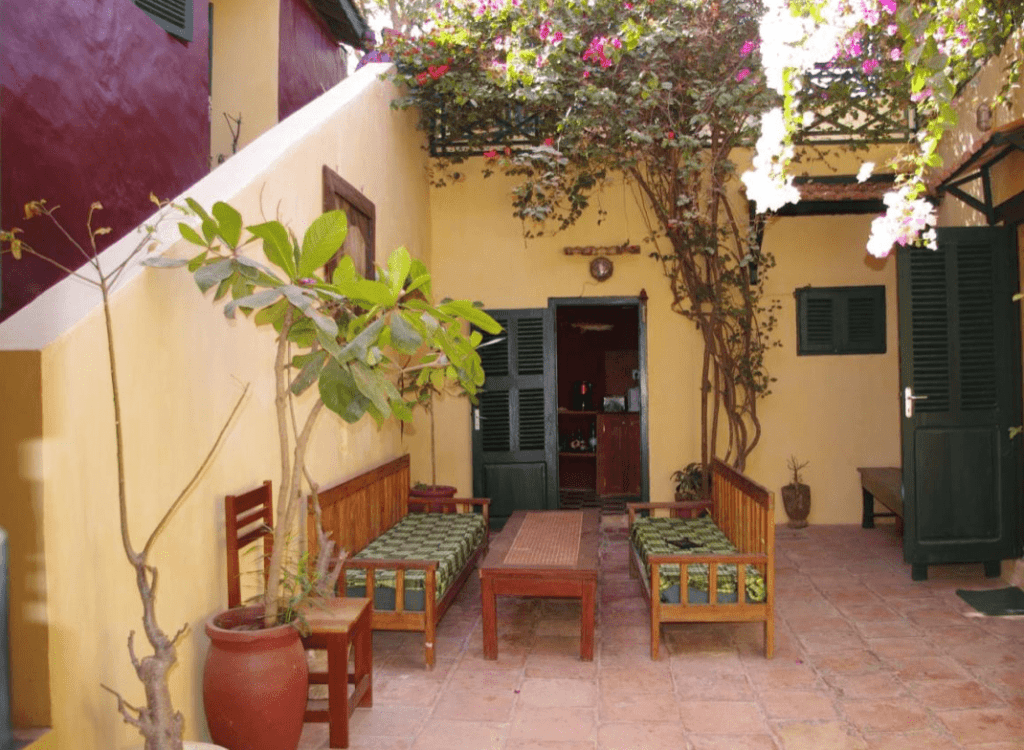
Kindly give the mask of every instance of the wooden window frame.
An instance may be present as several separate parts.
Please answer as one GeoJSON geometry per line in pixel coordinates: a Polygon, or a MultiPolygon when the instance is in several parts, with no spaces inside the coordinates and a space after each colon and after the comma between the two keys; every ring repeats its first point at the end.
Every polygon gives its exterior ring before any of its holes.
{"type": "Polygon", "coordinates": [[[884,354],[887,348],[886,335],[886,305],[884,285],[825,287],[806,287],[795,290],[797,321],[797,356],[837,355],[884,354]],[[850,316],[850,305],[852,301],[868,302],[872,305],[874,317],[874,329],[866,339],[857,342],[851,335],[850,316]],[[810,320],[811,300],[827,300],[831,301],[831,320],[810,320]],[[831,334],[827,341],[813,341],[809,330],[816,323],[819,330],[831,322],[831,334]]]}
{"type": "MultiPolygon", "coordinates": [[[[370,279],[375,278],[375,205],[365,195],[326,165],[323,165],[323,208],[325,212],[338,209],[345,211],[348,218],[350,234],[355,226],[363,231],[365,243],[365,252],[361,258],[352,257],[357,271],[363,276],[370,279]]],[[[351,251],[347,238],[345,243],[338,252],[325,266],[325,272],[328,280],[342,255],[351,251]]]]}

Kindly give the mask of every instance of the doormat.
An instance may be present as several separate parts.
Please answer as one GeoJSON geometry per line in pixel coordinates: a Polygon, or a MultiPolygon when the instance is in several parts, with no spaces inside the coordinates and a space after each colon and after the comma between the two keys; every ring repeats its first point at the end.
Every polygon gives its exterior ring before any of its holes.
{"type": "Polygon", "coordinates": [[[956,590],[959,596],[978,611],[988,616],[1024,615],[1024,592],[1019,588],[1013,586],[1000,589],[975,591],[967,590],[956,590]]]}

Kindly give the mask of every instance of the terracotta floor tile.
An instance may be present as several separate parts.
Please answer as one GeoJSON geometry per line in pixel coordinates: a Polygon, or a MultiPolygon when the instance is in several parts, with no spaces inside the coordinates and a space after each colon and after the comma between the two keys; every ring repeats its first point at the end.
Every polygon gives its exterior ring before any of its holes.
{"type": "Polygon", "coordinates": [[[885,733],[868,736],[868,747],[872,750],[957,750],[960,746],[948,736],[932,730],[926,730],[918,732],[885,733]]]}
{"type": "Polygon", "coordinates": [[[851,750],[867,750],[868,746],[865,740],[845,724],[838,722],[811,723],[805,722],[789,722],[775,724],[776,734],[781,740],[781,747],[785,750],[851,750]]]}
{"type": "Polygon", "coordinates": [[[915,700],[907,698],[895,698],[886,700],[865,700],[861,701],[847,700],[838,702],[840,709],[849,722],[864,732],[884,732],[911,731],[929,728],[929,712],[915,700]]]}
{"type": "Polygon", "coordinates": [[[756,702],[740,701],[691,701],[680,701],[679,707],[683,724],[688,731],[697,734],[764,734],[767,730],[761,708],[756,702]]]}
{"type": "Polygon", "coordinates": [[[762,735],[690,735],[689,738],[694,750],[775,750],[777,746],[771,735],[762,735]]]}
{"type": "Polygon", "coordinates": [[[883,666],[882,662],[874,652],[864,649],[841,651],[830,653],[811,654],[808,658],[808,663],[817,669],[827,673],[851,674],[871,672],[880,670],[883,666]]]}
{"type": "Polygon", "coordinates": [[[832,687],[839,698],[850,700],[859,700],[876,698],[893,698],[906,695],[907,691],[903,683],[890,671],[880,671],[858,674],[831,674],[826,677],[826,682],[832,687]]]}
{"type": "Polygon", "coordinates": [[[897,675],[905,681],[938,680],[961,679],[969,676],[961,666],[951,659],[944,657],[907,657],[894,660],[897,675]]]}
{"type": "Polygon", "coordinates": [[[936,712],[937,717],[945,725],[956,740],[964,744],[974,744],[1002,742],[1018,742],[1024,747],[1024,717],[1019,710],[1009,708],[1005,709],[972,709],[957,711],[936,712]]]}
{"type": "Polygon", "coordinates": [[[632,721],[655,722],[678,722],[680,718],[679,702],[672,693],[620,695],[602,693],[599,708],[599,717],[601,722],[625,722],[632,721]]]}
{"type": "Polygon", "coordinates": [[[571,742],[594,740],[596,732],[596,708],[541,708],[530,706],[519,706],[515,711],[512,718],[510,733],[510,741],[515,743],[513,747],[523,740],[571,742]]]}
{"type": "Polygon", "coordinates": [[[816,721],[821,720],[836,720],[837,716],[832,697],[817,692],[793,690],[772,690],[764,692],[760,695],[759,701],[769,719],[787,719],[816,721]]]}
{"type": "Polygon", "coordinates": [[[352,736],[361,736],[374,735],[379,736],[413,738],[425,722],[429,714],[429,709],[418,707],[396,706],[375,706],[371,708],[357,708],[350,719],[349,729],[352,736]]]}
{"type": "Polygon", "coordinates": [[[451,750],[455,748],[473,748],[473,750],[502,750],[505,745],[508,729],[507,725],[499,724],[490,724],[480,721],[463,721],[433,720],[427,724],[417,738],[411,750],[451,750]]]}
{"type": "Polygon", "coordinates": [[[750,682],[746,675],[740,674],[680,674],[674,673],[675,695],[681,699],[714,700],[752,700],[755,696],[750,682]]]}
{"type": "Polygon", "coordinates": [[[680,723],[655,723],[624,722],[620,723],[603,723],[597,730],[597,750],[670,750],[681,750],[687,747],[687,734],[680,723]]]}
{"type": "Polygon", "coordinates": [[[438,701],[433,713],[433,718],[438,719],[460,721],[476,721],[498,723],[507,722],[517,701],[518,695],[516,690],[447,691],[438,701]]]}
{"type": "Polygon", "coordinates": [[[985,708],[1000,708],[1005,706],[1004,701],[986,687],[974,680],[937,680],[921,682],[907,682],[908,691],[922,704],[935,710],[950,709],[985,708]]]}
{"type": "Polygon", "coordinates": [[[557,706],[570,707],[593,706],[597,701],[597,686],[593,680],[554,678],[528,678],[523,681],[519,689],[519,701],[521,706],[553,707],[557,706]]]}

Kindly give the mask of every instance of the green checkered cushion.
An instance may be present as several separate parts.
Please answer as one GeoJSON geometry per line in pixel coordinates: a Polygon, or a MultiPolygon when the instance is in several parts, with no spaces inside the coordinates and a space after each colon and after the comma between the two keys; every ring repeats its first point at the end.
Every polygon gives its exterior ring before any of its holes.
{"type": "MultiPolygon", "coordinates": [[[[473,553],[485,539],[487,531],[483,516],[475,513],[410,513],[353,557],[394,560],[437,560],[436,587],[436,598],[440,599],[473,553]]],[[[425,570],[410,570],[405,573],[405,589],[422,591],[425,587],[425,570]]],[[[375,570],[375,586],[394,589],[396,585],[396,570],[375,570]]],[[[365,570],[353,569],[346,573],[346,587],[365,587],[366,575],[365,570]]]]}
{"type": "MultiPolygon", "coordinates": [[[[638,551],[643,561],[648,579],[650,575],[650,566],[647,561],[649,555],[716,554],[732,554],[738,551],[710,516],[693,519],[657,517],[638,518],[631,529],[631,542],[638,551]],[[673,544],[671,540],[681,541],[687,540],[699,546],[683,549],[673,544]]],[[[747,565],[745,586],[748,601],[765,602],[765,585],[763,577],[756,567],[747,565]]],[[[718,565],[717,593],[735,596],[737,585],[736,565],[718,565]]],[[[689,588],[704,592],[708,592],[708,566],[704,564],[687,565],[689,588]]],[[[680,565],[676,564],[660,565],[660,588],[662,592],[680,585],[680,565]]]]}

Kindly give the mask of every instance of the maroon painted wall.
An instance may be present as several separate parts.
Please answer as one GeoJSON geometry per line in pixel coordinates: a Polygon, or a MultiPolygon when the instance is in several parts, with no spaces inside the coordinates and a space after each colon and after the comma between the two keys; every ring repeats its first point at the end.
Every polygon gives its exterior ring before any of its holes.
{"type": "Polygon", "coordinates": [[[347,73],[345,49],[339,46],[318,15],[305,0],[281,0],[280,23],[279,80],[279,120],[282,120],[345,78],[347,73]]]}
{"type": "MultiPolygon", "coordinates": [[[[41,198],[61,207],[59,215],[80,242],[86,242],[85,221],[90,203],[100,201],[106,209],[98,213],[94,226],[110,226],[113,232],[102,239],[104,247],[142,222],[154,209],[148,195],[171,199],[209,172],[208,59],[208,0],[194,0],[194,40],[186,44],[165,32],[129,0],[1,0],[0,5],[0,150],[0,225],[24,228],[24,239],[77,268],[82,258],[38,219],[24,221],[22,207],[26,201],[41,198]]],[[[41,261],[30,258],[19,261],[3,257],[1,321],[61,278],[62,274],[41,261]]]]}

